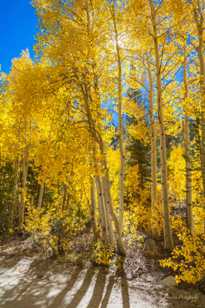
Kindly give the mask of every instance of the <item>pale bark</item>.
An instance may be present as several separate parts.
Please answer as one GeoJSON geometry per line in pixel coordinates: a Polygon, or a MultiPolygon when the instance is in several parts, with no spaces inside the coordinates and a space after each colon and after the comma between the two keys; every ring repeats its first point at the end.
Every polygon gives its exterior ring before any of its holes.
{"type": "Polygon", "coordinates": [[[104,148],[104,146],[102,138],[100,138],[99,141],[99,146],[101,154],[103,158],[102,160],[103,170],[104,168],[103,186],[105,194],[105,199],[106,209],[107,209],[111,219],[112,219],[115,227],[115,234],[117,245],[118,254],[125,255],[125,253],[124,246],[122,241],[120,225],[113,208],[111,194],[111,187],[109,175],[109,172],[107,164],[106,156],[104,148]]]}
{"type": "Polygon", "coordinates": [[[40,186],[40,188],[38,200],[38,207],[41,208],[42,207],[44,192],[44,183],[41,183],[40,186]]]}
{"type": "MultiPolygon", "coordinates": [[[[201,102],[200,106],[201,108],[199,121],[200,125],[201,136],[200,137],[200,153],[201,173],[202,177],[203,193],[204,201],[205,199],[205,71],[204,50],[204,29],[205,31],[204,18],[203,5],[204,5],[203,1],[197,0],[190,3],[192,4],[193,15],[196,27],[198,38],[198,45],[196,49],[198,54],[199,64],[199,68],[200,78],[199,76],[201,102]]],[[[204,224],[205,226],[205,222],[204,220],[204,224]]]]}
{"type": "Polygon", "coordinates": [[[91,193],[90,191],[91,195],[91,220],[94,236],[95,241],[97,239],[97,235],[96,218],[96,202],[95,187],[95,183],[93,178],[91,178],[91,193]]]}
{"type": "Polygon", "coordinates": [[[118,135],[119,139],[120,161],[120,165],[119,186],[119,222],[121,233],[123,232],[123,228],[124,200],[124,189],[125,167],[125,160],[123,139],[124,139],[123,128],[123,124],[122,103],[122,63],[120,51],[119,41],[119,37],[116,20],[116,14],[114,4],[111,9],[115,38],[115,46],[117,58],[118,76],[118,102],[117,106],[118,114],[118,135]]]}
{"type": "Polygon", "coordinates": [[[22,230],[23,230],[24,221],[25,213],[26,192],[27,188],[27,184],[28,166],[28,147],[26,146],[23,153],[22,166],[22,173],[21,190],[20,199],[19,216],[19,229],[22,230]]]}
{"type": "Polygon", "coordinates": [[[63,197],[62,206],[62,210],[64,210],[67,205],[68,201],[68,194],[67,189],[68,191],[67,186],[68,185],[64,184],[63,191],[63,197]]]}
{"type": "Polygon", "coordinates": [[[197,49],[199,61],[200,77],[200,83],[201,105],[200,125],[201,131],[200,154],[201,164],[202,179],[203,187],[203,193],[205,198],[205,72],[204,51],[204,44],[203,40],[204,26],[204,20],[203,13],[200,6],[200,1],[198,1],[197,0],[198,4],[194,9],[194,17],[198,34],[198,45],[197,49]]]}
{"type": "Polygon", "coordinates": [[[108,221],[106,209],[105,210],[103,196],[102,185],[101,180],[99,176],[96,176],[95,178],[95,182],[97,194],[99,216],[100,220],[101,232],[102,232],[101,237],[103,237],[104,235],[105,242],[109,243],[110,236],[108,226],[108,221]]]}
{"type": "Polygon", "coordinates": [[[151,19],[153,31],[152,37],[153,37],[154,48],[155,58],[156,71],[157,93],[158,119],[160,130],[160,147],[161,169],[161,179],[162,189],[163,211],[163,218],[164,240],[164,249],[173,249],[173,239],[171,229],[170,219],[169,212],[168,191],[167,172],[167,162],[166,143],[166,139],[164,123],[164,116],[162,98],[161,73],[160,58],[158,38],[158,35],[156,19],[156,10],[152,1],[153,0],[149,0],[150,7],[151,13],[151,19]]]}
{"type": "Polygon", "coordinates": [[[157,141],[157,137],[155,123],[153,107],[153,99],[154,101],[153,92],[153,85],[152,74],[150,68],[148,68],[149,88],[149,108],[150,120],[151,140],[151,202],[152,210],[156,204],[157,192],[157,147],[156,143],[157,141]]]}
{"type": "Polygon", "coordinates": [[[19,172],[19,159],[17,158],[14,163],[13,168],[14,166],[14,177],[13,190],[13,194],[11,208],[10,213],[10,227],[13,228],[14,226],[14,222],[15,216],[17,212],[18,196],[18,190],[19,172]]]}
{"type": "Polygon", "coordinates": [[[103,187],[102,178],[97,174],[101,173],[99,171],[99,167],[97,162],[96,155],[97,150],[96,147],[96,140],[93,140],[92,149],[93,166],[96,174],[95,179],[96,188],[98,200],[99,219],[99,223],[101,228],[101,235],[100,233],[101,239],[102,239],[107,243],[112,243],[113,239],[113,233],[111,221],[106,206],[106,202],[105,195],[103,187]]]}
{"type": "Polygon", "coordinates": [[[119,255],[125,256],[126,254],[124,248],[123,242],[122,242],[120,226],[117,218],[115,214],[113,209],[111,196],[110,191],[110,182],[108,174],[106,172],[106,174],[103,179],[104,179],[104,183],[106,198],[106,203],[109,213],[109,214],[112,219],[115,226],[115,234],[117,245],[117,251],[119,255]]]}
{"type": "MultiPolygon", "coordinates": [[[[190,135],[189,122],[189,118],[185,107],[184,116],[185,116],[184,123],[184,150],[185,154],[186,170],[186,206],[187,212],[186,216],[187,220],[187,225],[191,232],[192,233],[193,224],[192,213],[192,184],[191,165],[190,144],[190,135]]],[[[186,55],[185,53],[184,60],[184,99],[185,101],[187,97],[188,98],[189,93],[188,92],[187,71],[187,66],[186,55]]]]}
{"type": "Polygon", "coordinates": [[[109,239],[110,244],[114,247],[115,247],[115,237],[113,228],[112,217],[110,214],[110,210],[108,204],[110,204],[111,201],[109,193],[109,187],[107,186],[105,177],[103,175],[102,179],[102,183],[103,197],[103,203],[105,212],[106,224],[106,228],[108,229],[109,239]]]}
{"type": "MultiPolygon", "coordinates": [[[[89,131],[94,140],[99,147],[99,150],[101,154],[102,160],[102,165],[104,172],[104,178],[102,186],[103,188],[104,200],[105,204],[105,208],[108,213],[107,217],[112,219],[115,227],[116,232],[115,234],[117,245],[117,249],[119,253],[120,254],[125,255],[125,253],[121,237],[121,231],[118,220],[115,214],[113,209],[111,195],[110,190],[110,186],[109,173],[108,169],[106,156],[104,148],[104,144],[101,136],[99,132],[96,127],[96,124],[92,116],[92,113],[90,109],[90,104],[92,104],[92,100],[91,96],[90,96],[86,85],[85,85],[81,87],[84,98],[86,116],[88,121],[89,131]]],[[[111,231],[112,226],[112,222],[110,221],[109,220],[108,225],[111,231]]]]}
{"type": "MultiPolygon", "coordinates": [[[[105,208],[108,214],[108,220],[109,218],[108,226],[111,231],[112,225],[112,219],[114,224],[116,232],[115,234],[117,245],[118,252],[124,256],[125,253],[121,237],[121,228],[120,230],[118,219],[117,219],[113,209],[110,189],[109,170],[108,172],[107,160],[105,151],[104,144],[101,134],[101,130],[99,125],[97,125],[96,120],[93,116],[92,112],[91,107],[94,104],[91,93],[91,87],[85,77],[85,81],[79,83],[82,91],[84,102],[85,113],[87,118],[88,124],[88,130],[94,141],[99,148],[100,153],[102,158],[102,167],[104,174],[102,186],[102,190],[104,195],[104,202],[105,208]]],[[[89,6],[85,6],[87,18],[87,29],[86,29],[89,40],[89,46],[92,51],[93,46],[93,42],[92,37],[93,36],[92,29],[92,22],[91,20],[93,15],[90,16],[89,6]]],[[[98,79],[94,71],[93,73],[94,77],[93,78],[93,89],[98,100],[98,108],[100,108],[100,99],[97,80],[98,79]]]]}

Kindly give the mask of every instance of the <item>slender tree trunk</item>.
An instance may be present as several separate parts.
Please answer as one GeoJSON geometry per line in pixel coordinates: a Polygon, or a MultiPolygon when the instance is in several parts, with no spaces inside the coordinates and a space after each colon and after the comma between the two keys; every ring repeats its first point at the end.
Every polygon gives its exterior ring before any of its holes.
{"type": "Polygon", "coordinates": [[[123,128],[123,124],[122,103],[122,65],[119,42],[119,37],[116,20],[116,14],[114,4],[111,9],[114,29],[115,39],[115,45],[117,58],[118,76],[118,134],[119,138],[120,160],[120,167],[119,188],[119,220],[120,230],[121,234],[123,232],[124,200],[124,189],[125,167],[125,160],[123,138],[124,137],[123,128]]]}
{"type": "Polygon", "coordinates": [[[14,166],[14,178],[13,189],[13,193],[11,209],[10,226],[12,228],[14,227],[14,223],[17,212],[18,206],[18,190],[19,172],[19,161],[18,157],[15,161],[14,166]]]}
{"type": "Polygon", "coordinates": [[[44,192],[44,183],[41,183],[40,186],[40,188],[38,200],[38,207],[41,208],[42,207],[44,192]]]}
{"type": "MultiPolygon", "coordinates": [[[[98,130],[97,129],[95,121],[93,119],[92,114],[90,108],[90,104],[92,104],[92,98],[89,94],[89,92],[87,86],[88,85],[84,85],[84,88],[82,85],[82,92],[84,97],[85,109],[85,110],[87,117],[89,127],[89,131],[94,140],[99,147],[99,150],[101,154],[102,158],[102,167],[104,171],[104,177],[103,186],[102,184],[104,195],[106,212],[107,210],[110,216],[110,217],[113,221],[115,228],[116,232],[115,234],[117,245],[118,254],[125,255],[125,252],[121,236],[121,231],[119,223],[113,209],[110,187],[109,173],[108,169],[106,156],[104,148],[104,143],[100,134],[98,130]]],[[[111,223],[110,221],[109,226],[109,228],[112,228],[111,223]]]]}
{"type": "Polygon", "coordinates": [[[111,193],[110,186],[111,186],[109,176],[109,171],[108,169],[106,157],[104,149],[104,145],[102,140],[100,137],[99,144],[100,151],[101,153],[103,158],[102,161],[103,168],[104,170],[103,185],[106,198],[106,209],[108,210],[109,214],[113,221],[115,228],[115,234],[117,245],[117,249],[119,254],[123,256],[125,256],[125,252],[124,247],[122,240],[120,225],[118,220],[115,214],[112,203],[111,193]]]}
{"type": "Polygon", "coordinates": [[[190,148],[190,137],[189,124],[189,120],[187,114],[185,114],[184,125],[184,148],[185,152],[186,172],[186,202],[187,216],[186,214],[187,220],[187,225],[191,232],[192,232],[193,227],[192,210],[192,186],[191,167],[190,148]]]}
{"type": "Polygon", "coordinates": [[[173,249],[173,239],[172,235],[171,228],[169,213],[168,192],[167,171],[167,163],[166,144],[166,140],[164,122],[164,117],[162,100],[161,85],[161,75],[160,58],[159,51],[158,38],[156,18],[156,12],[152,0],[149,0],[151,12],[151,19],[153,30],[153,37],[155,57],[156,72],[157,92],[158,117],[160,129],[160,147],[161,169],[161,176],[162,190],[163,208],[164,242],[164,249],[173,249]]]}
{"type": "MultiPolygon", "coordinates": [[[[198,45],[196,49],[198,54],[199,64],[199,70],[200,76],[199,83],[200,81],[201,108],[200,115],[199,119],[201,135],[200,133],[200,151],[201,173],[202,177],[203,193],[203,204],[205,201],[205,71],[204,50],[204,28],[205,30],[204,22],[203,5],[203,1],[197,0],[192,2],[191,1],[193,11],[193,15],[197,31],[198,37],[198,45]]],[[[205,208],[205,205],[202,206],[205,208]]],[[[205,226],[205,222],[204,220],[204,224],[205,226]]]]}
{"type": "Polygon", "coordinates": [[[26,194],[27,184],[28,166],[28,147],[26,146],[24,150],[22,162],[22,183],[20,199],[21,201],[20,200],[19,218],[19,229],[22,230],[23,230],[24,221],[25,211],[26,194]]]}
{"type": "Polygon", "coordinates": [[[200,153],[201,163],[201,167],[203,186],[203,190],[204,196],[205,198],[205,66],[204,62],[203,45],[203,34],[202,30],[199,30],[199,39],[198,54],[200,66],[200,82],[201,102],[201,113],[200,120],[201,134],[200,153]]]}
{"type": "Polygon", "coordinates": [[[112,237],[109,228],[110,220],[109,222],[108,214],[106,210],[104,202],[102,185],[101,180],[99,176],[96,176],[95,178],[97,194],[98,196],[98,206],[100,218],[101,234],[101,238],[105,237],[104,238],[104,239],[108,244],[112,237]]]}
{"type": "Polygon", "coordinates": [[[99,216],[100,234],[101,239],[107,243],[113,242],[112,241],[112,236],[113,232],[110,228],[112,227],[110,219],[107,208],[106,207],[106,201],[104,195],[103,184],[100,176],[99,175],[99,168],[96,157],[96,151],[97,153],[96,145],[96,141],[97,140],[93,139],[92,150],[92,157],[93,165],[95,172],[96,176],[95,177],[95,183],[97,195],[98,205],[99,216]],[[111,226],[109,229],[110,224],[111,226]]]}
{"type": "Polygon", "coordinates": [[[107,186],[106,180],[104,176],[102,178],[102,182],[103,198],[103,202],[105,211],[106,223],[107,221],[106,226],[108,230],[109,237],[109,241],[112,246],[115,247],[115,236],[113,228],[112,217],[110,213],[110,208],[109,210],[108,204],[110,204],[111,200],[109,194],[109,188],[107,186]]]}
{"type": "Polygon", "coordinates": [[[64,210],[67,204],[68,193],[67,192],[67,186],[68,185],[64,184],[63,191],[63,197],[62,206],[62,210],[64,210]]]}
{"type": "MultiPolygon", "coordinates": [[[[93,137],[95,143],[99,146],[99,150],[102,156],[102,165],[104,174],[102,186],[104,195],[105,203],[105,208],[108,213],[113,221],[116,231],[117,245],[118,252],[121,254],[125,254],[123,244],[121,238],[121,230],[119,226],[119,223],[117,219],[113,209],[111,195],[110,190],[110,186],[109,175],[104,147],[104,143],[102,137],[100,133],[99,125],[97,125],[95,120],[94,120],[90,106],[92,107],[93,101],[90,89],[90,84],[86,81],[80,84],[80,85],[84,99],[84,103],[85,111],[88,123],[89,134],[93,137]]],[[[92,14],[90,14],[90,8],[87,2],[87,6],[85,8],[87,19],[87,29],[86,31],[89,39],[89,43],[90,51],[92,51],[93,47],[93,39],[92,18],[92,14]]],[[[98,108],[100,108],[100,98],[98,88],[98,84],[95,72],[94,71],[93,82],[93,89],[95,93],[98,100],[98,108]]],[[[113,222],[109,221],[109,228],[112,229],[112,223],[113,222]]],[[[92,2],[90,2],[91,6],[92,11],[92,2]]],[[[96,105],[96,100],[95,103],[96,105]]]]}
{"type": "Polygon", "coordinates": [[[200,125],[201,130],[200,147],[201,172],[202,174],[203,194],[205,199],[205,72],[204,51],[204,43],[203,39],[204,33],[204,18],[201,5],[203,4],[198,0],[195,2],[193,2],[193,13],[196,26],[198,34],[198,45],[197,50],[199,62],[200,78],[200,84],[201,104],[200,125]]]}
{"type": "Polygon", "coordinates": [[[106,174],[103,178],[105,192],[106,198],[106,203],[109,213],[109,214],[112,219],[115,226],[115,234],[117,246],[117,251],[120,255],[124,256],[126,255],[125,252],[124,247],[121,236],[120,227],[118,220],[115,214],[113,209],[111,196],[110,193],[110,182],[108,174],[106,174]]]}
{"type": "MultiPolygon", "coordinates": [[[[185,107],[184,131],[184,150],[185,154],[186,170],[186,202],[187,216],[186,214],[187,220],[187,225],[191,232],[192,233],[193,224],[192,213],[192,185],[191,166],[190,145],[190,135],[189,124],[189,120],[185,107]]],[[[187,97],[188,99],[188,93],[187,72],[187,68],[186,51],[184,51],[185,55],[184,56],[184,99],[185,101],[187,97]]]]}
{"type": "Polygon", "coordinates": [[[96,201],[95,186],[95,182],[93,178],[91,178],[91,193],[90,191],[91,195],[91,219],[92,227],[94,235],[94,240],[98,239],[97,238],[97,234],[96,219],[96,201]]]}
{"type": "Polygon", "coordinates": [[[152,210],[155,205],[156,205],[157,191],[157,148],[156,143],[157,139],[156,132],[154,115],[153,106],[153,83],[152,76],[150,68],[148,68],[148,75],[150,88],[149,91],[149,108],[150,120],[151,140],[151,202],[152,210]]]}

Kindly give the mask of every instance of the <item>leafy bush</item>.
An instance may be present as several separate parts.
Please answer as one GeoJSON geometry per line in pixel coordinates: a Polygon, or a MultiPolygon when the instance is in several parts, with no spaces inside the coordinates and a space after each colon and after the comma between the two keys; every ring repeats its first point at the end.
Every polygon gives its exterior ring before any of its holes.
{"type": "Polygon", "coordinates": [[[191,284],[195,284],[203,278],[205,274],[205,256],[204,245],[205,237],[203,234],[199,235],[192,235],[180,219],[175,219],[174,224],[173,222],[173,227],[180,242],[180,245],[176,246],[173,250],[170,257],[166,259],[160,261],[160,265],[163,267],[172,269],[176,273],[175,278],[177,283],[185,282],[191,284]]]}
{"type": "Polygon", "coordinates": [[[76,208],[70,209],[69,214],[67,211],[63,211],[57,212],[56,205],[47,209],[43,208],[36,208],[28,205],[28,212],[26,220],[25,228],[38,242],[38,244],[44,248],[45,244],[50,246],[56,254],[64,254],[69,250],[70,246],[70,241],[84,230],[87,222],[87,217],[84,212],[76,208]]]}
{"type": "Polygon", "coordinates": [[[110,246],[106,244],[99,240],[99,241],[96,242],[94,248],[94,260],[96,264],[105,266],[109,266],[113,256],[114,256],[114,249],[110,246]]]}

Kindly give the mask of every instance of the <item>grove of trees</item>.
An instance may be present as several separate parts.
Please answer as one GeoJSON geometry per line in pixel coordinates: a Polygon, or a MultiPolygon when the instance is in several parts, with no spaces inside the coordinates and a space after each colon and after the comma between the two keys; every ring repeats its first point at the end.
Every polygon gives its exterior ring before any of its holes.
{"type": "Polygon", "coordinates": [[[0,92],[0,234],[2,239],[21,233],[40,234],[48,240],[57,255],[69,251],[69,242],[83,232],[91,231],[96,263],[107,264],[114,254],[126,256],[125,242],[128,235],[135,239],[140,231],[163,244],[163,250],[170,252],[170,257],[161,261],[162,266],[171,268],[176,274],[177,282],[195,283],[205,276],[205,44],[205,0],[32,0],[39,22],[39,30],[35,47],[36,56],[32,60],[27,50],[14,60],[9,74],[1,73],[0,92]]]}

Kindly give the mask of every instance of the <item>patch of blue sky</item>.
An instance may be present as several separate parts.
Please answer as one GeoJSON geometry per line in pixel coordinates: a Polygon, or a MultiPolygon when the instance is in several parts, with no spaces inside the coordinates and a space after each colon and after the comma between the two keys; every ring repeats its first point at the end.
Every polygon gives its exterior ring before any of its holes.
{"type": "Polygon", "coordinates": [[[35,15],[35,11],[31,4],[31,0],[18,0],[6,1],[1,0],[0,3],[0,26],[1,30],[0,51],[0,63],[2,67],[2,71],[8,73],[11,67],[12,59],[20,56],[23,50],[28,49],[31,57],[34,57],[33,45],[35,44],[35,35],[38,29],[38,25],[37,16],[35,15]]]}

